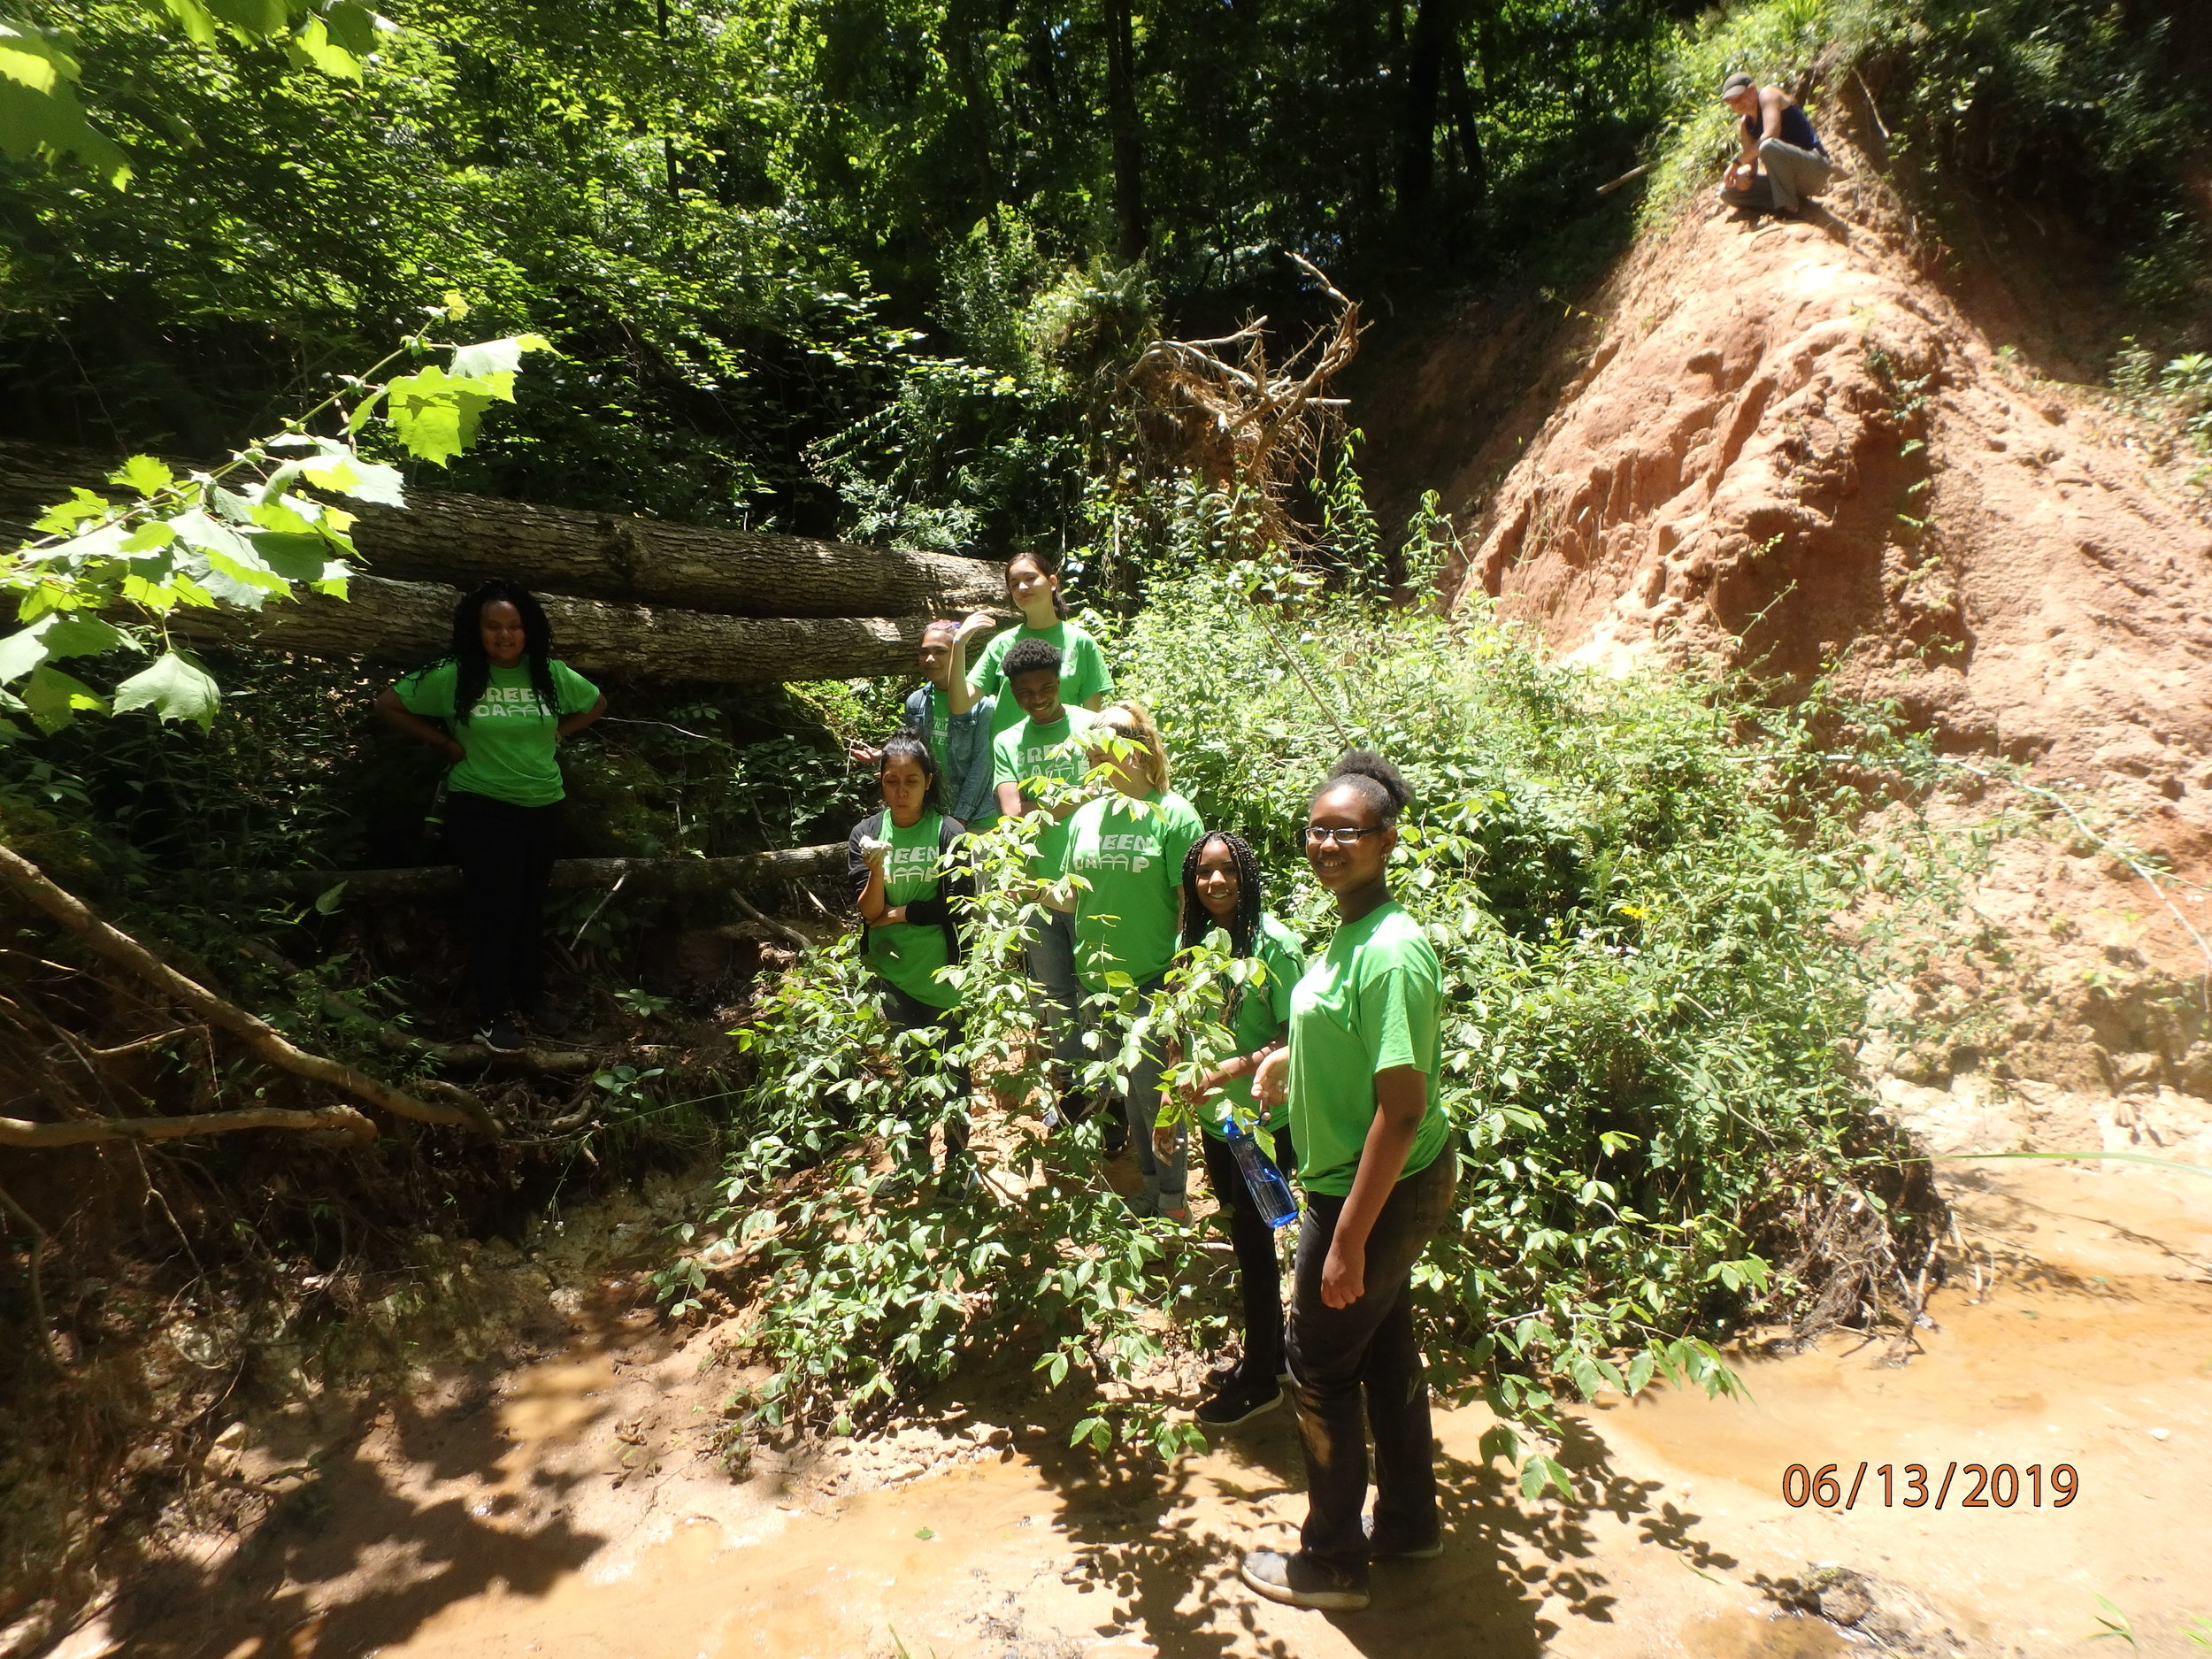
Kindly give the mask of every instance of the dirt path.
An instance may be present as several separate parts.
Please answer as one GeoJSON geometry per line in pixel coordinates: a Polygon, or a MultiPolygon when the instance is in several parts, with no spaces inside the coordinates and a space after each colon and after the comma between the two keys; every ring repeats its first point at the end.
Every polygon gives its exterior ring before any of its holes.
{"type": "MultiPolygon", "coordinates": [[[[1838,1563],[1875,1577],[1871,1624],[1904,1652],[2026,1655],[2084,1651],[2106,1597],[2133,1624],[2141,1653],[2197,1654],[2181,1627],[2212,1601],[2212,1179],[2124,1165],[1986,1164],[1952,1183],[1963,1243],[1984,1276],[1938,1294],[1918,1355],[1900,1368],[1880,1343],[1745,1362],[1753,1404],[1672,1396],[1589,1409],[1563,1455],[1580,1481],[1576,1502],[1523,1503],[1477,1460],[1479,1409],[1442,1414],[1449,1545],[1440,1562],[1381,1570],[1374,1609],[1333,1619],[1259,1602],[1233,1581],[1234,1550],[1288,1534],[1301,1511],[1297,1452],[1286,1414],[1167,1472],[1106,1481],[1017,1379],[1001,1393],[938,1401],[932,1425],[786,1466],[764,1457],[742,1484],[726,1479],[710,1445],[727,1372],[701,1374],[702,1342],[672,1348],[645,1314],[587,1313],[574,1346],[554,1359],[409,1407],[324,1445],[293,1503],[239,1555],[140,1586],[60,1655],[225,1659],[710,1659],[751,1654],[1002,1659],[1372,1655],[1786,1655],[1842,1652],[1852,1641],[1824,1619],[1774,1616],[1814,1563],[1838,1563]],[[1836,1463],[1847,1487],[1862,1459],[1872,1466],[1849,1513],[1790,1507],[1779,1492],[1786,1466],[1836,1463]],[[1970,1473],[1937,1493],[1954,1461],[2022,1471],[2012,1505],[1968,1509],[1970,1473]],[[1909,1509],[1909,1463],[1929,1466],[1930,1502],[1909,1509]],[[2078,1496],[2057,1505],[2057,1465],[2074,1471],[2078,1496]]],[[[316,1431],[288,1446],[274,1430],[246,1458],[303,1458],[316,1431]]],[[[620,1309],[628,1286],[611,1283],[603,1309],[620,1309]]],[[[1832,1592],[1826,1611],[1859,1610],[1832,1592]]]]}

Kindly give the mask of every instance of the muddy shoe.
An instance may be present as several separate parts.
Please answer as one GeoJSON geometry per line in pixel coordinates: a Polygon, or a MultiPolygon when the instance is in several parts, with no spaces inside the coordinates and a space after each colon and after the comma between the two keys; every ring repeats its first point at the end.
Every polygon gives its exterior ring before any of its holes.
{"type": "Polygon", "coordinates": [[[1423,1535],[1404,1533],[1394,1529],[1377,1530],[1370,1526],[1369,1557],[1371,1561],[1419,1561],[1435,1559],[1442,1554],[1444,1546],[1440,1530],[1423,1535]]]}
{"type": "Polygon", "coordinates": [[[1194,1415],[1198,1423],[1211,1428],[1229,1428],[1238,1426],[1280,1407],[1283,1401],[1279,1386],[1253,1386],[1233,1381],[1199,1406],[1194,1415]]]}
{"type": "Polygon", "coordinates": [[[527,1038],[519,1028],[512,1014],[503,1014],[488,1022],[477,1034],[477,1041],[496,1052],[511,1053],[523,1050],[528,1047],[527,1038]]]}
{"type": "Polygon", "coordinates": [[[1302,1550],[1294,1554],[1262,1550],[1247,1553],[1240,1564],[1240,1575],[1247,1586],[1263,1597],[1286,1605],[1330,1611],[1362,1609],[1371,1603],[1365,1568],[1324,1562],[1302,1550]]]}

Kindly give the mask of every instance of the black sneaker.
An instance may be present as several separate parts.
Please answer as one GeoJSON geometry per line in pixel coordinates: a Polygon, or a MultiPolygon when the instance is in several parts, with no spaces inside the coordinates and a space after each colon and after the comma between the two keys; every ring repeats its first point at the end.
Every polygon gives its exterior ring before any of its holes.
{"type": "Polygon", "coordinates": [[[1442,1555],[1444,1545],[1440,1531],[1420,1537],[1409,1537],[1393,1532],[1378,1532],[1369,1525],[1369,1560],[1418,1561],[1434,1559],[1442,1555]]]}
{"type": "Polygon", "coordinates": [[[1109,1156],[1117,1156],[1125,1150],[1129,1143],[1129,1133],[1126,1117],[1118,1102],[1110,1102],[1110,1116],[1103,1125],[1102,1151],[1109,1156]]]}
{"type": "Polygon", "coordinates": [[[528,1040],[517,1025],[511,1014],[503,1014],[489,1021],[478,1033],[477,1040],[495,1052],[512,1053],[526,1049],[528,1046],[528,1040]]]}
{"type": "Polygon", "coordinates": [[[1371,1603],[1365,1565],[1340,1564],[1321,1561],[1302,1550],[1294,1554],[1262,1550],[1247,1553],[1240,1565],[1240,1576],[1250,1588],[1270,1600],[1292,1606],[1331,1611],[1359,1610],[1371,1603]]]}
{"type": "MultiPolygon", "coordinates": [[[[1205,1378],[1206,1386],[1210,1392],[1220,1393],[1231,1388],[1245,1372],[1244,1362],[1240,1357],[1218,1363],[1210,1370],[1205,1378]]],[[[1290,1384],[1294,1379],[1286,1362],[1278,1362],[1272,1373],[1278,1385],[1290,1384]]]]}
{"type": "Polygon", "coordinates": [[[1283,1400],[1279,1386],[1258,1386],[1233,1383],[1200,1405],[1194,1415],[1198,1423],[1212,1428],[1229,1428],[1238,1426],[1280,1407],[1283,1400]]]}
{"type": "Polygon", "coordinates": [[[566,1032],[572,1025],[572,1019],[548,996],[541,995],[522,1006],[521,1013],[529,1024],[545,1034],[557,1036],[566,1032]]]}

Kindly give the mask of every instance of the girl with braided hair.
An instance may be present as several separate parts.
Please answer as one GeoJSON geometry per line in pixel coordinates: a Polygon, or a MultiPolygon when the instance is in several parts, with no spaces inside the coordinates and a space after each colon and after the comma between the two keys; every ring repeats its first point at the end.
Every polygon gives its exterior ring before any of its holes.
{"type": "Polygon", "coordinates": [[[376,707],[389,725],[442,751],[453,764],[446,776],[445,838],[464,879],[463,918],[468,941],[468,982],[479,1015],[480,1040],[495,1050],[524,1048],[520,1019],[556,1035],[569,1023],[543,991],[541,910],[560,833],[565,787],[556,748],[604,714],[607,700],[593,684],[552,656],[550,624],[534,595],[510,579],[488,580],[461,599],[454,611],[451,652],[444,659],[407,675],[379,695],[376,707]]]}
{"type": "MultiPolygon", "coordinates": [[[[1265,1058],[1286,1042],[1293,987],[1307,970],[1304,949],[1297,935],[1264,909],[1261,873],[1248,843],[1233,831],[1210,831],[1193,845],[1184,862],[1182,947],[1188,949],[1211,935],[1233,956],[1259,964],[1259,978],[1228,988],[1224,1019],[1235,1039],[1235,1054],[1183,1091],[1183,1101],[1198,1118],[1208,1177],[1229,1230],[1239,1268],[1244,1331],[1241,1359],[1216,1370],[1210,1379],[1214,1391],[1194,1415],[1210,1427],[1231,1427],[1280,1406],[1283,1371],[1283,1310],[1275,1232],[1262,1216],[1224,1134],[1224,1118],[1232,1112],[1271,1148],[1279,1169],[1294,1169],[1294,1150],[1284,1106],[1263,1111],[1254,1102],[1251,1079],[1265,1058]]],[[[1164,1156],[1172,1148],[1168,1128],[1156,1128],[1156,1149],[1164,1156]]]]}

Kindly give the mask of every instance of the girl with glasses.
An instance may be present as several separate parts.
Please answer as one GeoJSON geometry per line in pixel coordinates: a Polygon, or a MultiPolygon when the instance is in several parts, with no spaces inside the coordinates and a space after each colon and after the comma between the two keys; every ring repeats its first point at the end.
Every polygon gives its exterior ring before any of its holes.
{"type": "Polygon", "coordinates": [[[1418,926],[1392,898],[1386,872],[1409,789],[1395,767],[1379,756],[1355,750],[1341,757],[1310,804],[1305,851],[1316,878],[1337,900],[1339,927],[1293,991],[1288,1045],[1263,1062],[1254,1088],[1263,1105],[1286,1102],[1306,1202],[1295,1261],[1286,1345],[1309,1480],[1310,1508],[1296,1552],[1252,1551],[1241,1561],[1241,1578],[1261,1595],[1294,1606],[1346,1610],[1368,1605],[1371,1560],[1431,1558],[1442,1551],[1428,1399],[1411,1319],[1411,1267],[1451,1210],[1457,1169],[1440,1101],[1440,965],[1418,926]],[[1363,1526],[1372,1432],[1377,1509],[1371,1536],[1363,1526]]]}

